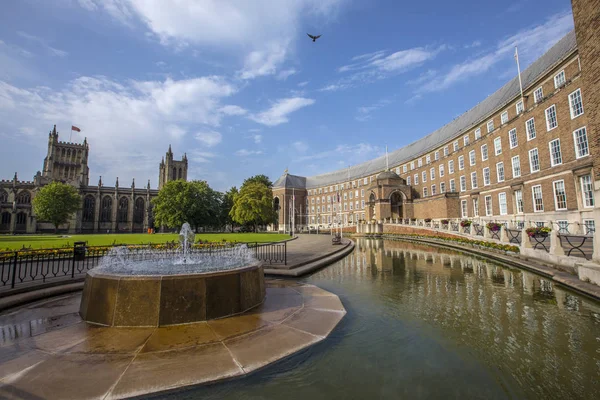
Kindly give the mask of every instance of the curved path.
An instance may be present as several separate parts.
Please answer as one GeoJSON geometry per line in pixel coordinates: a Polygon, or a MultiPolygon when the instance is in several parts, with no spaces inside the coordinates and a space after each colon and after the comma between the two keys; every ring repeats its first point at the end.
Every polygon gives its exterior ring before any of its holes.
{"type": "Polygon", "coordinates": [[[82,321],[78,314],[81,293],[71,294],[33,304],[0,316],[0,398],[55,399],[106,399],[136,396],[245,375],[325,339],[347,312],[338,297],[313,285],[279,280],[266,280],[266,300],[261,306],[238,316],[198,323],[156,328],[117,328],[93,326],[82,321]]]}

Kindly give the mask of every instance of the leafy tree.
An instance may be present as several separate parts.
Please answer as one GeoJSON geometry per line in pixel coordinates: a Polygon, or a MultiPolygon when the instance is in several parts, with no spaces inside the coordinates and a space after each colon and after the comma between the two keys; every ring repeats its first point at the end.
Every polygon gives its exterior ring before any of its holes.
{"type": "Polygon", "coordinates": [[[58,226],[67,222],[70,216],[80,208],[82,200],[76,189],[72,186],[61,182],[53,182],[43,187],[42,187],[33,200],[33,209],[38,219],[51,222],[55,228],[55,233],[57,232],[58,226]]]}
{"type": "Polygon", "coordinates": [[[165,226],[169,228],[180,228],[186,221],[196,230],[202,226],[215,226],[219,224],[219,220],[221,209],[221,198],[220,193],[213,190],[206,181],[192,181],[188,182],[181,180],[169,181],[159,192],[158,196],[152,200],[155,226],[165,226]]]}
{"type": "Polygon", "coordinates": [[[276,216],[272,205],[272,192],[271,188],[261,182],[246,182],[235,197],[233,206],[230,213],[234,222],[245,225],[253,225],[255,232],[257,225],[267,224],[273,222],[276,216]]]}
{"type": "Polygon", "coordinates": [[[234,204],[235,197],[238,193],[238,189],[234,186],[226,192],[222,194],[221,207],[221,216],[220,221],[223,226],[230,225],[233,232],[234,222],[230,214],[230,212],[234,204]]]}
{"type": "Polygon", "coordinates": [[[265,175],[261,174],[250,177],[244,180],[242,187],[250,183],[259,183],[263,184],[269,188],[272,188],[273,184],[269,178],[265,175]]]}

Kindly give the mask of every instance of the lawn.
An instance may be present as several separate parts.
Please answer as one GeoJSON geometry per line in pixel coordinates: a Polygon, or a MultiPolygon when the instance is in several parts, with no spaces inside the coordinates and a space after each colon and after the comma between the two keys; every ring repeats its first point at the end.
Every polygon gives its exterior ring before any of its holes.
{"type": "MultiPolygon", "coordinates": [[[[171,241],[178,241],[178,234],[86,234],[84,235],[0,235],[0,251],[19,249],[24,247],[37,249],[42,248],[55,248],[68,247],[72,246],[74,242],[81,241],[85,241],[90,246],[97,246],[117,244],[136,244],[163,243],[171,241]]],[[[200,239],[203,241],[216,242],[226,241],[233,242],[273,242],[283,240],[289,238],[289,235],[273,233],[208,233],[206,234],[196,234],[196,242],[200,239]]]]}

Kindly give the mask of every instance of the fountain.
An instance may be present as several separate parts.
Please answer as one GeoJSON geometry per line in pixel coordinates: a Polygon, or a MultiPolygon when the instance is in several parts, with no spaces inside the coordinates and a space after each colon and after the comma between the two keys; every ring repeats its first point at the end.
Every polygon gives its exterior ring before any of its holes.
{"type": "Polygon", "coordinates": [[[265,296],[265,289],[262,265],[254,258],[253,253],[246,245],[222,246],[203,248],[193,248],[195,234],[186,222],[180,232],[180,247],[171,250],[143,249],[131,250],[124,246],[111,249],[100,261],[99,266],[89,271],[86,276],[79,313],[86,322],[108,326],[166,326],[214,319],[242,313],[261,304],[265,296]]]}

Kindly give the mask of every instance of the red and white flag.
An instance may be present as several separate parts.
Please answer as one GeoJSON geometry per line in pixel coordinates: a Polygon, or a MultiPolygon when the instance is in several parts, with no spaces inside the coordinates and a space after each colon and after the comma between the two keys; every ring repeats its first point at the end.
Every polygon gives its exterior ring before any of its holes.
{"type": "Polygon", "coordinates": [[[81,132],[80,128],[77,127],[72,125],[71,131],[72,129],[72,131],[81,132]]]}

